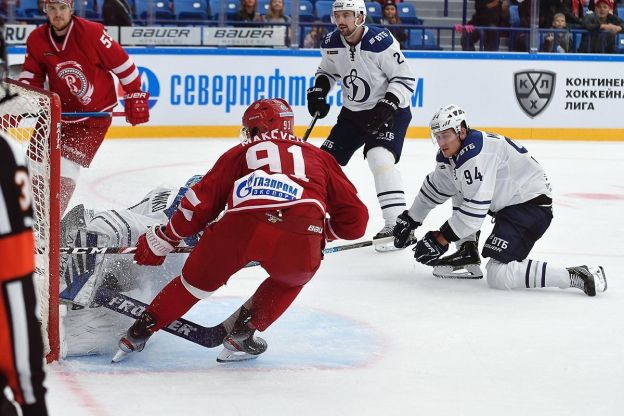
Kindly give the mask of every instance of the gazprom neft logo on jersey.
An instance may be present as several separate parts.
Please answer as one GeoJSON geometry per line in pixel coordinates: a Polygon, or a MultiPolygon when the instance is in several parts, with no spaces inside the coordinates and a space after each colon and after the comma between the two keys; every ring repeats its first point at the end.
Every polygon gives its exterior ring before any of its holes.
{"type": "Polygon", "coordinates": [[[239,179],[235,182],[233,199],[233,207],[249,200],[260,199],[266,199],[285,202],[300,199],[303,191],[303,187],[295,182],[286,175],[282,174],[269,174],[263,171],[259,170],[251,173],[239,179]]]}
{"type": "MultiPolygon", "coordinates": [[[[154,107],[158,100],[160,96],[160,84],[157,77],[155,73],[148,68],[140,66],[136,66],[139,72],[139,76],[141,80],[141,90],[145,92],[149,92],[150,96],[148,103],[150,110],[154,107]]],[[[124,91],[121,85],[119,83],[118,88],[118,94],[120,103],[123,107],[125,103],[123,99],[124,91]]]]}

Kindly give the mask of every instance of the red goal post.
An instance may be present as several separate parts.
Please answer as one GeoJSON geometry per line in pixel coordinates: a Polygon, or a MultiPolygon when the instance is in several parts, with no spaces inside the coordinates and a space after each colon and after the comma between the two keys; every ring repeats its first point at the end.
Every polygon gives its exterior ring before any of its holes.
{"type": "Polygon", "coordinates": [[[0,103],[0,128],[20,144],[28,158],[32,185],[36,250],[36,261],[35,278],[44,344],[48,362],[58,360],[60,351],[59,319],[60,205],[60,133],[61,103],[57,94],[11,80],[5,80],[0,91],[0,98],[8,98],[0,103]]]}

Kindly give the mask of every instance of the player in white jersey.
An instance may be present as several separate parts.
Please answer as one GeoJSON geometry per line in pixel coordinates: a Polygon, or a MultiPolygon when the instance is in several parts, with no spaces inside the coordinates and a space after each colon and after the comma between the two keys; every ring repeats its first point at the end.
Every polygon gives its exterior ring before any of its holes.
{"type": "MultiPolygon", "coordinates": [[[[94,302],[95,291],[102,285],[114,290],[131,294],[135,298],[151,299],[167,282],[166,277],[175,275],[181,271],[186,255],[169,256],[162,270],[155,276],[153,272],[133,263],[132,257],[127,255],[75,254],[61,256],[60,299],[69,307],[63,320],[62,355],[69,356],[110,353],[115,349],[117,340],[129,325],[130,319],[100,306],[94,302]]],[[[63,218],[61,224],[61,240],[66,247],[117,247],[134,246],[139,236],[145,232],[149,226],[166,222],[176,209],[189,187],[201,179],[201,174],[189,179],[183,187],[178,188],[158,187],[149,192],[140,202],[129,208],[117,210],[91,210],[79,205],[71,209],[63,218]]],[[[197,240],[196,236],[186,240],[185,244],[194,246],[197,240]]]]}
{"type": "MultiPolygon", "coordinates": [[[[562,289],[573,287],[581,289],[590,297],[607,289],[606,277],[603,268],[583,266],[565,268],[527,258],[536,241],[544,234],[552,220],[551,186],[543,169],[524,147],[501,135],[470,129],[463,110],[454,104],[440,108],[430,123],[432,137],[440,148],[436,160],[436,168],[426,178],[410,209],[401,214],[394,229],[395,245],[402,248],[408,240],[410,233],[420,225],[433,208],[453,197],[453,215],[438,230],[427,232],[414,248],[416,260],[424,264],[441,267],[437,274],[442,277],[464,277],[452,273],[463,266],[475,266],[479,259],[474,238],[488,212],[495,218],[495,225],[484,246],[482,255],[490,258],[486,266],[488,286],[500,289],[558,287],[562,289]],[[447,250],[450,242],[461,242],[458,254],[440,258],[447,250]]],[[[479,278],[478,272],[468,277],[479,278]]]]}
{"type": "MultiPolygon", "coordinates": [[[[336,124],[321,148],[333,155],[340,165],[345,166],[357,149],[364,146],[364,153],[374,178],[375,186],[384,221],[384,227],[373,239],[391,236],[396,219],[406,206],[401,175],[395,165],[400,159],[405,135],[411,119],[410,101],[415,89],[415,77],[396,40],[387,28],[372,26],[365,26],[366,8],[363,0],[336,0],[333,5],[332,21],[338,28],[326,36],[321,44],[322,59],[316,73],[314,86],[307,91],[308,110],[313,117],[317,112],[320,118],[324,118],[330,109],[325,97],[337,82],[341,83],[343,105],[336,124]]],[[[375,245],[378,250],[390,247],[375,245]]]]}

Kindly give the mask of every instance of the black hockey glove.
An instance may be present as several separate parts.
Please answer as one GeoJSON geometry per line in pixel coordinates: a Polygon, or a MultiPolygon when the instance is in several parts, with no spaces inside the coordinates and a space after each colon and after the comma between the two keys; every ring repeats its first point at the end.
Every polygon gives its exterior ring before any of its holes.
{"type": "Polygon", "coordinates": [[[407,209],[397,217],[396,224],[393,230],[394,242],[394,246],[397,248],[403,248],[408,246],[411,240],[410,238],[413,230],[414,230],[422,224],[415,221],[409,216],[407,209]]]}
{"type": "Polygon", "coordinates": [[[308,111],[312,117],[318,111],[319,115],[319,119],[326,117],[329,111],[330,107],[326,100],[327,91],[321,87],[315,86],[307,89],[307,103],[308,111]]]}
{"type": "Polygon", "coordinates": [[[376,105],[371,111],[369,120],[366,127],[367,132],[371,135],[374,136],[387,131],[393,126],[393,116],[398,109],[399,99],[391,93],[386,93],[385,97],[379,100],[376,105]]]}
{"type": "Polygon", "coordinates": [[[425,235],[416,245],[413,251],[415,252],[414,257],[419,262],[426,265],[434,265],[441,256],[448,250],[449,246],[447,243],[444,247],[437,241],[436,236],[439,232],[437,231],[428,231],[425,235]]]}

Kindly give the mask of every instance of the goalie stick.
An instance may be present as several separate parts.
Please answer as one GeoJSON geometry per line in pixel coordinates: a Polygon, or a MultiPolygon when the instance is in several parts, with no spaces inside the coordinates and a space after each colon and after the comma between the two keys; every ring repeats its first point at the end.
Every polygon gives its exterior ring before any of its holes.
{"type": "MultiPolygon", "coordinates": [[[[212,327],[205,327],[182,318],[176,320],[162,329],[167,332],[207,348],[212,348],[220,346],[223,340],[232,328],[243,307],[249,309],[253,298],[250,298],[240,307],[220,324],[212,327]]],[[[137,319],[146,308],[147,304],[123,294],[119,293],[102,285],[96,292],[94,299],[96,303],[108,309],[132,318],[137,319]]],[[[323,250],[325,254],[357,248],[370,246],[374,243],[371,240],[362,242],[339,246],[334,247],[323,250]]],[[[409,241],[410,245],[416,243],[415,239],[409,241]]],[[[385,237],[389,240],[392,237],[385,237]]],[[[251,263],[246,266],[249,267],[251,263]]]]}
{"type": "MultiPolygon", "coordinates": [[[[212,327],[205,327],[182,318],[176,320],[161,329],[162,330],[207,348],[212,348],[220,346],[224,338],[232,328],[240,312],[242,307],[247,307],[251,302],[251,298],[247,302],[221,323],[212,327]]],[[[98,304],[113,311],[132,318],[137,319],[147,307],[147,304],[135,299],[102,286],[96,291],[95,300],[98,304]]]]}

